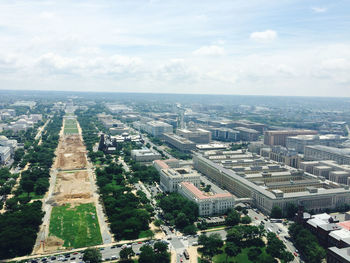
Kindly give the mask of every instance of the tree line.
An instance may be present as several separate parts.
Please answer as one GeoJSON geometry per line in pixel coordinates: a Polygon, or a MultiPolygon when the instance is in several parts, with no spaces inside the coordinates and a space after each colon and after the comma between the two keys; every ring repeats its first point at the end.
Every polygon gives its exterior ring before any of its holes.
{"type": "Polygon", "coordinates": [[[58,134],[62,124],[62,115],[57,115],[52,118],[42,135],[42,145],[32,145],[24,156],[22,161],[26,163],[30,163],[30,167],[27,171],[23,172],[19,188],[14,192],[15,196],[6,201],[6,212],[0,216],[0,259],[8,258],[27,255],[32,251],[44,214],[42,210],[42,201],[35,201],[30,204],[31,197],[30,193],[35,192],[39,194],[43,194],[47,191],[49,175],[49,170],[53,162],[54,152],[58,143],[58,134]],[[21,197],[22,192],[27,194],[21,197]]]}

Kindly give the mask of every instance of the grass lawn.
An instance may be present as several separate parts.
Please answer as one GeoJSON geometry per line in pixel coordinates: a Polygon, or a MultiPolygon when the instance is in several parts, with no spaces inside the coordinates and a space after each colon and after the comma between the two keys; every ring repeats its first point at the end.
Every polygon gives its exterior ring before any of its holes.
{"type": "MultiPolygon", "coordinates": [[[[249,250],[249,248],[245,248],[243,249],[242,250],[240,254],[239,254],[235,257],[228,257],[228,262],[234,261],[232,262],[247,263],[255,263],[248,259],[248,255],[247,254],[249,250]]],[[[213,257],[213,262],[218,263],[226,263],[226,253],[222,253],[213,257]]],[[[262,249],[263,253],[260,255],[266,254],[265,249],[265,248],[262,249]]],[[[225,246],[222,249],[224,252],[225,246]]],[[[282,260],[281,262],[283,262],[282,260]]]]}
{"type": "MultiPolygon", "coordinates": [[[[35,199],[33,200],[38,199],[42,199],[44,195],[38,195],[34,192],[31,192],[29,195],[32,200],[35,199]]],[[[28,194],[24,192],[18,196],[19,198],[23,197],[27,197],[28,195],[28,194]]]]}
{"type": "Polygon", "coordinates": [[[77,122],[75,119],[67,119],[65,120],[64,129],[64,133],[67,134],[73,134],[78,133],[77,122]]]}
{"type": "Polygon", "coordinates": [[[141,231],[138,238],[145,238],[150,237],[154,234],[153,233],[151,230],[147,230],[145,231],[141,231]]]}
{"type": "Polygon", "coordinates": [[[99,226],[95,208],[94,204],[90,203],[88,204],[82,204],[73,208],[69,208],[69,206],[61,206],[53,207],[51,215],[49,230],[49,235],[56,236],[64,240],[65,241],[64,246],[69,247],[77,248],[81,247],[97,245],[102,243],[102,239],[99,226]]]}

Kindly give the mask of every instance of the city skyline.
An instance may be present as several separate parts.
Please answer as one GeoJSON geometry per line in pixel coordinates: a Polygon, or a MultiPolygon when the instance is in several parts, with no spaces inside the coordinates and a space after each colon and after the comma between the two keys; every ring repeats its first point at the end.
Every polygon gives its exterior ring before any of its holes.
{"type": "Polygon", "coordinates": [[[222,1],[215,3],[208,1],[201,2],[171,1],[85,1],[81,2],[61,1],[1,1],[0,6],[0,46],[0,77],[1,89],[12,90],[50,90],[119,92],[229,94],[252,95],[350,97],[349,75],[350,65],[349,38],[346,34],[349,22],[346,12],[350,4],[345,1],[308,1],[248,1],[222,1]]]}

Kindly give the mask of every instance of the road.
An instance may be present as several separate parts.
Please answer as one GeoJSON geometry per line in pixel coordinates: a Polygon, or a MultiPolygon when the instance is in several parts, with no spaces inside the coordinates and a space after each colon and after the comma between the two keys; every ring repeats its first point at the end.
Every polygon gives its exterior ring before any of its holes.
{"type": "MultiPolygon", "coordinates": [[[[266,216],[258,211],[254,211],[253,209],[248,209],[248,214],[251,218],[252,219],[252,223],[256,225],[260,225],[262,221],[263,222],[265,230],[270,232],[270,230],[274,233],[276,233],[279,238],[283,241],[286,246],[288,251],[292,253],[296,252],[296,248],[294,247],[293,243],[286,239],[286,237],[289,237],[288,229],[287,226],[286,226],[281,223],[271,223],[266,217],[266,216]]],[[[296,256],[292,262],[295,263],[299,263],[301,258],[297,257],[296,256]]]]}

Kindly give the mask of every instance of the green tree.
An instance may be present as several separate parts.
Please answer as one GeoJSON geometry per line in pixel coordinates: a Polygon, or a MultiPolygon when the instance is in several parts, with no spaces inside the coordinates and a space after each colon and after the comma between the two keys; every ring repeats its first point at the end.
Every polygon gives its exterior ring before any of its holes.
{"type": "Polygon", "coordinates": [[[132,249],[133,248],[123,248],[120,252],[120,258],[123,259],[128,259],[136,254],[134,252],[132,249]]]}
{"type": "Polygon", "coordinates": [[[273,218],[282,218],[282,211],[280,207],[278,206],[273,206],[272,210],[271,211],[270,217],[273,218]]]}
{"type": "Polygon", "coordinates": [[[262,252],[261,248],[255,247],[251,247],[253,248],[250,248],[247,254],[248,255],[248,259],[253,262],[256,262],[259,257],[260,256],[262,252]]]}
{"type": "Polygon", "coordinates": [[[235,210],[231,210],[227,216],[225,220],[226,225],[230,226],[234,226],[239,224],[240,222],[240,213],[235,210]]]}
{"type": "Polygon", "coordinates": [[[89,248],[85,250],[83,256],[83,260],[84,262],[97,263],[102,262],[102,256],[100,251],[96,248],[89,248]]]}
{"type": "Polygon", "coordinates": [[[220,249],[223,245],[223,242],[221,237],[219,234],[215,233],[216,234],[212,234],[209,236],[207,236],[203,234],[198,238],[198,244],[204,246],[201,248],[200,249],[203,255],[204,256],[210,259],[215,255],[219,253],[220,249]]]}
{"type": "Polygon", "coordinates": [[[287,203],[286,206],[286,217],[289,218],[294,218],[296,213],[298,210],[297,206],[295,204],[291,203],[287,203]]]}
{"type": "Polygon", "coordinates": [[[250,224],[252,221],[250,217],[249,216],[245,216],[241,218],[241,223],[244,224],[250,224]]]}
{"type": "Polygon", "coordinates": [[[139,258],[139,263],[151,263],[155,262],[155,255],[154,251],[151,246],[147,245],[143,245],[140,249],[141,252],[139,258]]]}
{"type": "Polygon", "coordinates": [[[241,251],[241,248],[237,246],[233,243],[231,242],[227,242],[225,249],[226,257],[226,261],[227,263],[228,257],[234,257],[238,255],[241,251]]]}

